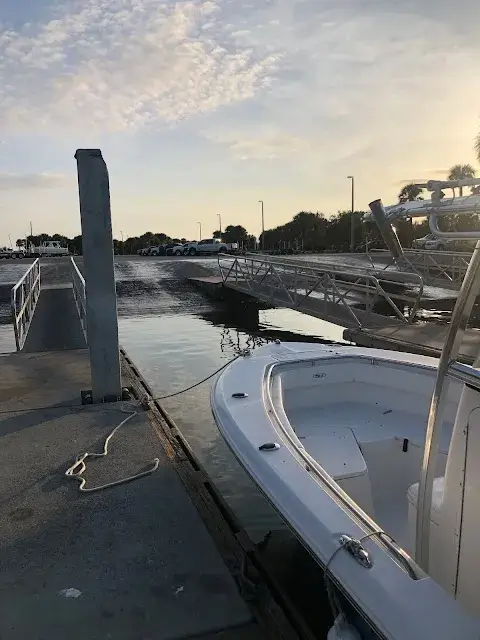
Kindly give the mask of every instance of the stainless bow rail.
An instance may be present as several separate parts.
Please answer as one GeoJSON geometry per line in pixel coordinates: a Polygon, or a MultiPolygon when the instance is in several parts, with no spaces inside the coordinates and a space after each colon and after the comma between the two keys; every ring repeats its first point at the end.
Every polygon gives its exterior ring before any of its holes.
{"type": "Polygon", "coordinates": [[[73,293],[82,329],[85,339],[87,339],[87,321],[85,285],[85,281],[72,256],[71,259],[71,276],[73,288],[73,293]]]}
{"type": "Polygon", "coordinates": [[[21,350],[25,342],[40,294],[40,260],[37,258],[18,282],[14,286],[11,291],[11,305],[12,319],[14,330],[16,347],[17,351],[21,350]]]}
{"type": "Polygon", "coordinates": [[[413,321],[419,308],[423,291],[423,279],[417,274],[393,272],[376,273],[367,269],[346,269],[293,259],[280,259],[269,256],[253,254],[238,256],[219,254],[218,262],[223,281],[226,286],[246,293],[272,305],[285,306],[350,327],[378,326],[398,322],[407,324],[413,321]],[[376,312],[380,303],[383,307],[382,314],[376,312]]]}

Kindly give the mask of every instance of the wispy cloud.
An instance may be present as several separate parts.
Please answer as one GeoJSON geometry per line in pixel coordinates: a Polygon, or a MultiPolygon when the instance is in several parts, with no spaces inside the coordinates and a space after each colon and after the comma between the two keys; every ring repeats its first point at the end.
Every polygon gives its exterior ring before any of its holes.
{"type": "Polygon", "coordinates": [[[250,98],[267,85],[278,61],[278,54],[261,46],[254,47],[242,45],[231,35],[220,17],[222,3],[218,0],[184,0],[176,2],[160,2],[156,0],[87,0],[67,3],[58,16],[43,24],[25,25],[20,31],[6,30],[0,35],[0,123],[6,128],[27,128],[39,126],[95,127],[102,131],[125,130],[158,121],[169,123],[250,98]]]}
{"type": "Polygon", "coordinates": [[[251,159],[266,159],[271,160],[284,158],[293,154],[306,153],[312,149],[312,143],[307,140],[284,131],[275,130],[269,127],[248,132],[236,131],[218,131],[212,130],[204,132],[204,136],[209,140],[228,147],[236,158],[244,160],[251,159]]]}
{"type": "Polygon", "coordinates": [[[68,177],[62,174],[52,173],[16,173],[0,172],[0,190],[5,191],[5,190],[44,189],[53,189],[62,187],[68,184],[68,177]]]}

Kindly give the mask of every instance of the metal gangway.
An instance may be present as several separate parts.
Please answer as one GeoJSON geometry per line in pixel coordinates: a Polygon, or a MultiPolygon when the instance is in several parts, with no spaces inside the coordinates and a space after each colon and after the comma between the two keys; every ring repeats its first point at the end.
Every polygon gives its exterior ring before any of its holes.
{"type": "MultiPolygon", "coordinates": [[[[403,249],[403,253],[408,265],[412,271],[421,275],[426,285],[433,286],[456,291],[460,289],[462,283],[466,273],[472,253],[464,252],[442,251],[433,251],[409,249],[403,249]]],[[[396,260],[388,250],[377,249],[371,251],[369,255],[374,262],[376,258],[380,258],[384,264],[384,269],[394,268],[396,264],[396,260]]]]}
{"type": "Polygon", "coordinates": [[[66,350],[86,347],[86,320],[85,281],[73,257],[66,259],[57,257],[42,263],[38,257],[11,290],[11,312],[15,338],[16,350],[29,352],[66,350]]]}
{"type": "Polygon", "coordinates": [[[408,324],[414,321],[420,307],[423,290],[423,278],[417,274],[385,271],[378,273],[368,269],[339,267],[298,259],[283,258],[254,254],[239,256],[220,254],[217,259],[224,286],[246,294],[272,306],[287,307],[348,328],[374,328],[396,324],[408,324]]]}

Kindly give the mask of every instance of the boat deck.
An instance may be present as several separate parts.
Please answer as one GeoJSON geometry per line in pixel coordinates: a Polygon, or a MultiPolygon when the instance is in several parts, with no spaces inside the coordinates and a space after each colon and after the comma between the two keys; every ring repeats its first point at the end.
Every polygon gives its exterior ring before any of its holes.
{"type": "Polygon", "coordinates": [[[6,640],[82,640],[203,638],[260,638],[258,626],[252,622],[251,613],[237,591],[237,587],[166,452],[146,412],[141,411],[112,438],[108,457],[87,461],[86,480],[89,487],[113,481],[149,469],[155,456],[161,460],[157,471],[139,480],[92,494],[80,494],[77,481],[63,475],[79,453],[102,450],[104,439],[132,407],[124,404],[81,406],[80,391],[90,387],[89,359],[87,350],[10,354],[1,357],[0,400],[0,496],[3,514],[0,525],[2,541],[2,572],[0,578],[0,636],[6,640]]]}

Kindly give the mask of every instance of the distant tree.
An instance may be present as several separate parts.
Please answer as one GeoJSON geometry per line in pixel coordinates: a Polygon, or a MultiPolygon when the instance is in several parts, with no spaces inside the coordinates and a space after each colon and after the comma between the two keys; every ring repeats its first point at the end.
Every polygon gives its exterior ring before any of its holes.
{"type": "Polygon", "coordinates": [[[480,133],[478,133],[475,139],[474,147],[476,154],[478,162],[480,162],[480,133]]]}
{"type": "Polygon", "coordinates": [[[217,230],[213,232],[212,237],[215,238],[221,239],[222,237],[222,232],[219,230],[217,230]]]}
{"type": "Polygon", "coordinates": [[[222,239],[224,242],[231,243],[237,242],[238,243],[246,243],[248,236],[248,232],[243,226],[239,225],[228,225],[225,229],[222,234],[222,239]]]}
{"type": "Polygon", "coordinates": [[[82,236],[78,235],[68,242],[68,247],[70,252],[75,255],[82,255],[83,251],[82,246],[82,236]]]}
{"type": "Polygon", "coordinates": [[[399,201],[401,203],[418,200],[422,198],[423,189],[419,187],[412,183],[404,186],[398,195],[399,201]]]}
{"type": "MultiPolygon", "coordinates": [[[[447,179],[450,180],[459,180],[471,178],[475,177],[476,170],[472,165],[468,164],[458,164],[451,167],[447,179]]],[[[459,195],[462,196],[463,194],[463,188],[459,186],[459,195]]]]}
{"type": "Polygon", "coordinates": [[[21,248],[25,247],[25,239],[20,238],[16,240],[16,244],[17,248],[21,248]]]}

